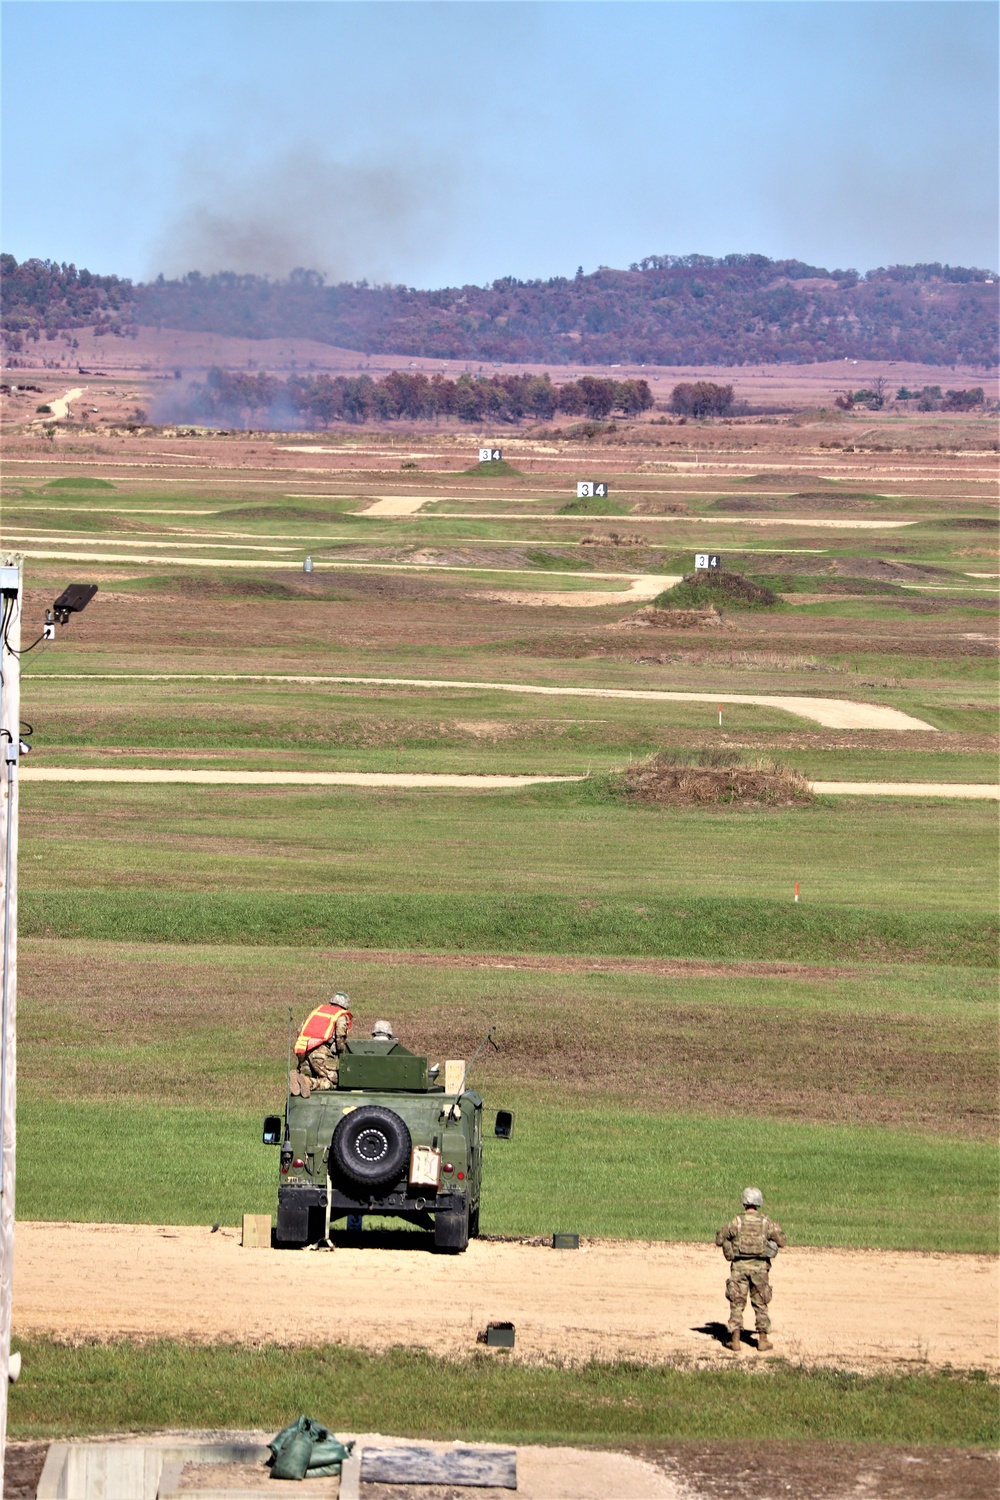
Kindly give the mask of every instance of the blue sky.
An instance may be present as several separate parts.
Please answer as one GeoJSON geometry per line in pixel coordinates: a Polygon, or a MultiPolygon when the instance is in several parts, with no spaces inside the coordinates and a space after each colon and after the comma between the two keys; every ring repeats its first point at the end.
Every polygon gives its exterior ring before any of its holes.
{"type": "Polygon", "coordinates": [[[3,6],[4,248],[20,259],[35,255],[135,277],[230,269],[282,275],[296,265],[320,268],[331,277],[436,285],[566,274],[661,253],[753,251],[841,267],[934,260],[997,266],[997,6],[960,0],[827,0],[647,3],[328,3],[324,0],[124,0],[8,0],[3,6]]]}

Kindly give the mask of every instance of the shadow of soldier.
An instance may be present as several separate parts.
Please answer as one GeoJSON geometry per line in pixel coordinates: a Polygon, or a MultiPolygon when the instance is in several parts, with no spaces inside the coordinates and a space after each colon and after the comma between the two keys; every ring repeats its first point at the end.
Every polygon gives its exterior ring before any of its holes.
{"type": "MultiPolygon", "coordinates": [[[[727,1325],[717,1321],[711,1321],[690,1330],[714,1339],[718,1344],[728,1347],[731,1335],[727,1325]]],[[[741,1330],[741,1342],[755,1347],[747,1330],[741,1330]]]]}

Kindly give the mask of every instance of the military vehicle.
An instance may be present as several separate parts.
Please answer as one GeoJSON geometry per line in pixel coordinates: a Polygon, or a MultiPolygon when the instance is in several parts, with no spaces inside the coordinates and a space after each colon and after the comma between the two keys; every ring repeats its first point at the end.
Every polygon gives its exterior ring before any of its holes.
{"type": "MultiPolygon", "coordinates": [[[[312,1092],[308,1098],[288,1095],[284,1120],[275,1114],[265,1119],[263,1141],[281,1147],[276,1240],[278,1246],[299,1247],[328,1240],[331,1222],[348,1216],[375,1215],[398,1217],[434,1231],[435,1249],[460,1253],[479,1232],[483,1145],[483,1099],[465,1085],[468,1070],[463,1063],[445,1064],[445,1075],[396,1041],[348,1040],[340,1061],[337,1088],[312,1092]]],[[[514,1126],[511,1112],[499,1110],[492,1130],[498,1139],[510,1139],[514,1126]]]]}

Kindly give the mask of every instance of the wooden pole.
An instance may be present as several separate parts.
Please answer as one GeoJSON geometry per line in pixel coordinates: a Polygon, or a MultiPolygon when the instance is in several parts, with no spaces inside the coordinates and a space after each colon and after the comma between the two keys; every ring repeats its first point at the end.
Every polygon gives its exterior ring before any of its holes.
{"type": "Polygon", "coordinates": [[[20,558],[8,558],[0,568],[0,579],[4,624],[0,647],[0,774],[3,783],[0,810],[0,914],[3,948],[2,1037],[0,1041],[0,1495],[4,1489],[11,1328],[15,1193],[17,897],[18,769],[20,746],[20,663],[22,587],[22,566],[20,558]]]}

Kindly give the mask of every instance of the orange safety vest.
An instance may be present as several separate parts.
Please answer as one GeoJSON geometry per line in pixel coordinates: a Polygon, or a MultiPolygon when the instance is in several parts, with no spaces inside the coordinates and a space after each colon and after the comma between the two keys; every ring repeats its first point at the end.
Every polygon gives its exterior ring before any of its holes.
{"type": "Polygon", "coordinates": [[[340,1016],[346,1016],[349,1030],[352,1022],[352,1015],[346,1008],[331,1002],[317,1006],[305,1020],[295,1045],[295,1055],[300,1058],[332,1039],[340,1016]]]}

